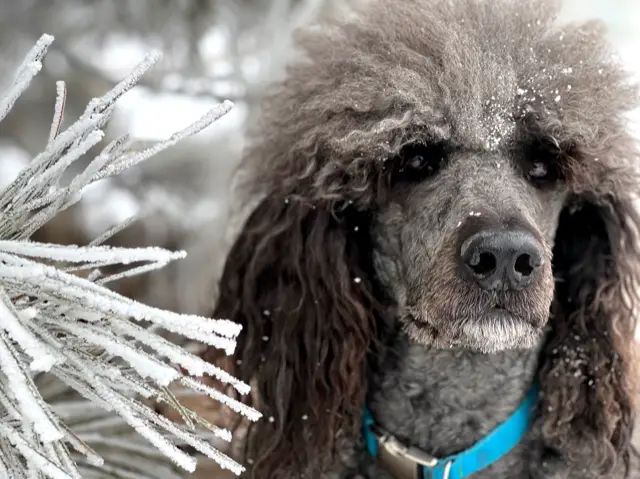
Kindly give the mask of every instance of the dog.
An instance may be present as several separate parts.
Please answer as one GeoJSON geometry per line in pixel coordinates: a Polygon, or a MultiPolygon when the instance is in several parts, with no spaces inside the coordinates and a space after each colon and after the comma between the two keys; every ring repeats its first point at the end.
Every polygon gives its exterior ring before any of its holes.
{"type": "Polygon", "coordinates": [[[637,147],[625,115],[638,106],[638,89],[616,59],[599,22],[559,25],[559,4],[544,0],[380,0],[367,3],[352,16],[296,33],[300,54],[289,66],[286,78],[269,89],[238,172],[238,206],[255,204],[231,247],[223,270],[214,314],[243,324],[233,373],[256,385],[252,402],[266,418],[249,428],[243,456],[253,478],[528,478],[631,478],[632,434],[636,411],[635,312],[638,302],[638,217],[635,206],[637,147]]]}

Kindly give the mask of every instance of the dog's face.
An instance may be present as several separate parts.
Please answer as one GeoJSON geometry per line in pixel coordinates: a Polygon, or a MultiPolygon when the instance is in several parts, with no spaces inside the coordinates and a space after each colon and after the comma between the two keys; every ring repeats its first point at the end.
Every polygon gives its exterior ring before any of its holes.
{"type": "Polygon", "coordinates": [[[464,347],[485,352],[533,345],[546,324],[553,295],[552,250],[558,220],[566,195],[558,153],[550,145],[536,144],[536,140],[523,138],[498,151],[478,151],[446,137],[420,143],[406,145],[398,158],[390,162],[390,184],[388,197],[373,221],[374,264],[378,278],[396,304],[402,325],[414,341],[439,347],[464,347]]]}

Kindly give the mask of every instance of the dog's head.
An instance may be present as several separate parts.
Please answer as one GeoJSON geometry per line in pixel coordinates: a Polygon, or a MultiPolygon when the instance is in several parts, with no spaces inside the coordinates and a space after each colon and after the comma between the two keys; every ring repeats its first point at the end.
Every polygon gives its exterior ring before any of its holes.
{"type": "Polygon", "coordinates": [[[517,118],[518,105],[509,113],[512,126],[491,150],[474,143],[475,138],[467,133],[444,133],[458,131],[454,125],[438,128],[439,136],[422,134],[408,140],[388,162],[388,192],[383,203],[373,217],[372,230],[376,276],[397,306],[397,314],[412,339],[425,344],[440,347],[466,347],[486,351],[532,345],[547,322],[554,291],[552,251],[560,214],[569,190],[566,168],[575,152],[563,150],[548,137],[529,128],[524,117],[517,118]]]}
{"type": "Polygon", "coordinates": [[[547,324],[551,329],[540,363],[545,441],[569,460],[606,472],[627,455],[633,416],[632,344],[637,273],[637,230],[632,195],[635,185],[631,166],[638,156],[623,115],[637,104],[637,92],[611,57],[598,24],[554,27],[555,8],[546,1],[379,1],[348,21],[308,30],[298,38],[307,56],[290,67],[289,75],[266,99],[260,123],[242,164],[241,203],[260,198],[230,252],[220,284],[220,299],[214,315],[242,323],[237,375],[256,381],[261,410],[272,419],[253,427],[247,449],[256,477],[290,477],[301,471],[314,478],[331,464],[336,438],[356,434],[366,390],[368,358],[379,350],[389,318],[399,319],[412,339],[431,347],[465,347],[486,352],[532,345],[547,324]]]}

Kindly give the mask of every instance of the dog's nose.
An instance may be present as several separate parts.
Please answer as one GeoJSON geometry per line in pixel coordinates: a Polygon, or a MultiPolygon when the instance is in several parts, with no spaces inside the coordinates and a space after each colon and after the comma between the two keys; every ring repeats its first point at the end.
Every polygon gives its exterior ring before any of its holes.
{"type": "Polygon", "coordinates": [[[521,290],[530,284],[544,263],[544,259],[542,247],[532,234],[524,231],[505,231],[485,230],[473,234],[463,242],[460,252],[462,262],[476,282],[485,290],[521,290]]]}

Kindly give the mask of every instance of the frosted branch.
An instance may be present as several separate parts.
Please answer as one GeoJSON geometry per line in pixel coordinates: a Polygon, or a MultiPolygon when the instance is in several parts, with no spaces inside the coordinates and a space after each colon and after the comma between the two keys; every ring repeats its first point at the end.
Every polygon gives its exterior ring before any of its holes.
{"type": "Polygon", "coordinates": [[[42,68],[42,60],[51,44],[54,40],[53,36],[45,34],[40,38],[36,44],[27,55],[23,63],[18,70],[14,82],[7,92],[5,93],[0,101],[0,121],[2,121],[9,112],[16,101],[27,88],[32,80],[42,68]]]}
{"type": "MultiPolygon", "coordinates": [[[[182,406],[167,387],[172,383],[180,383],[196,394],[205,394],[255,422],[261,415],[255,410],[196,379],[209,375],[245,395],[250,386],[155,333],[159,328],[233,353],[241,326],[230,321],[175,313],[151,307],[107,289],[105,284],[154,270],[186,256],[182,251],[172,252],[159,248],[118,248],[99,245],[133,220],[111,227],[87,246],[65,246],[37,243],[29,239],[41,226],[78,201],[85,189],[95,182],[118,173],[149,158],[204,129],[229,112],[233,104],[227,101],[217,106],[188,127],[147,148],[133,152],[127,135],[112,141],[70,181],[63,185],[62,176],[90,150],[103,141],[103,128],[110,119],[115,104],[162,56],[153,51],[122,81],[102,97],[91,100],[81,116],[63,129],[64,110],[68,93],[64,82],[57,82],[53,118],[46,146],[0,194],[0,419],[0,477],[71,479],[95,476],[97,467],[123,477],[176,477],[151,456],[166,457],[183,469],[193,471],[197,462],[175,444],[186,443],[238,475],[244,468],[217,450],[203,438],[231,439],[230,431],[216,427],[182,406]],[[153,399],[177,408],[187,423],[184,428],[161,416],[137,398],[153,399]],[[131,429],[131,441],[111,445],[100,432],[103,428],[124,427],[131,429]],[[121,448],[132,472],[121,467],[123,459],[111,465],[112,453],[99,453],[107,445],[121,448]],[[45,399],[69,394],[72,389],[77,394],[72,402],[51,404],[45,399]],[[73,427],[68,427],[63,421],[73,419],[73,427]]],[[[43,57],[54,38],[45,34],[28,54],[9,89],[0,100],[0,120],[4,118],[42,66],[43,57]]]]}

